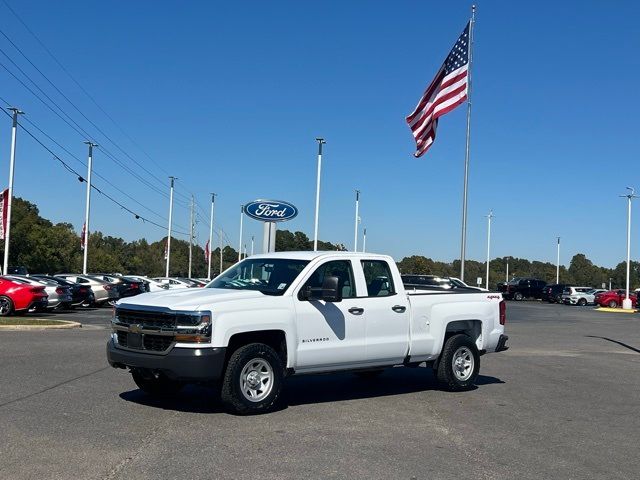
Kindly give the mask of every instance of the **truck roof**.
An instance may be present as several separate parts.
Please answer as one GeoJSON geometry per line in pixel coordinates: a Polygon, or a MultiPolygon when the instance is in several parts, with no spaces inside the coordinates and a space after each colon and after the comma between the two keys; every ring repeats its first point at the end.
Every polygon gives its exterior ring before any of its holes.
{"type": "Polygon", "coordinates": [[[339,251],[284,251],[282,252],[274,252],[266,254],[258,254],[247,257],[252,259],[269,258],[277,258],[303,260],[308,260],[310,261],[317,258],[331,256],[343,256],[351,258],[355,257],[358,258],[365,258],[369,259],[373,258],[388,259],[389,257],[385,255],[359,252],[339,251]]]}

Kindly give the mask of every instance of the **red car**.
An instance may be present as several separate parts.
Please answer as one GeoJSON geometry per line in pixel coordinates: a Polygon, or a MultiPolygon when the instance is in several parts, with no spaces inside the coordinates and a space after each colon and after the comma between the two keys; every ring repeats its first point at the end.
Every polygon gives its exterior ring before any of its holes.
{"type": "MultiPolygon", "coordinates": [[[[621,289],[598,293],[595,297],[595,305],[600,306],[614,308],[621,306],[626,296],[626,290],[621,289]]],[[[632,307],[635,308],[637,299],[636,295],[630,292],[629,298],[631,299],[632,303],[632,307]]]]}
{"type": "Polygon", "coordinates": [[[38,310],[46,308],[48,296],[45,290],[45,286],[37,286],[14,282],[4,277],[0,277],[0,316],[6,316],[16,312],[25,312],[33,308],[38,310]]]}

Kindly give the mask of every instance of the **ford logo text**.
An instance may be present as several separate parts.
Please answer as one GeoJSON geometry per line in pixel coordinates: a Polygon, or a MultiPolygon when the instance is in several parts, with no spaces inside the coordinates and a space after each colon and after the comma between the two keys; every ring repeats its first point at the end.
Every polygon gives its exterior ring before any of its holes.
{"type": "Polygon", "coordinates": [[[265,222],[276,222],[289,220],[297,216],[298,210],[295,206],[287,202],[267,200],[256,200],[245,205],[244,210],[245,214],[254,219],[265,222]]]}

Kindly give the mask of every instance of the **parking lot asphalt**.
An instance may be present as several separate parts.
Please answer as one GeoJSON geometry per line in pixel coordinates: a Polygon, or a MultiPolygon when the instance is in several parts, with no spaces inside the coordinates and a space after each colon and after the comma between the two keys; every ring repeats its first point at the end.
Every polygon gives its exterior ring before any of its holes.
{"type": "Polygon", "coordinates": [[[394,368],[374,380],[357,379],[352,373],[288,378],[280,410],[270,414],[250,417],[235,416],[222,412],[211,389],[191,386],[173,400],[153,401],[141,393],[125,371],[108,367],[105,357],[110,309],[55,315],[84,323],[85,328],[60,331],[0,332],[0,479],[242,479],[247,478],[276,479],[336,478],[363,479],[591,479],[638,478],[640,433],[640,314],[626,315],[596,312],[592,308],[542,304],[538,302],[508,303],[509,351],[483,356],[477,389],[456,394],[440,391],[429,368],[394,368]]]}

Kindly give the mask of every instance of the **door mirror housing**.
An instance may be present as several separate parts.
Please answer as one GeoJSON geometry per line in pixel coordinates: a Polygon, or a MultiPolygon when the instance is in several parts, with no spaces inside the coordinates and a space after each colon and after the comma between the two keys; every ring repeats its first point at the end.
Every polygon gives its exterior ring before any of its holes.
{"type": "Polygon", "coordinates": [[[328,302],[340,302],[342,299],[342,292],[339,286],[339,278],[336,276],[328,276],[324,278],[322,289],[322,299],[328,302]]]}
{"type": "Polygon", "coordinates": [[[322,287],[314,287],[308,286],[300,291],[300,300],[323,300],[327,302],[340,302],[342,299],[342,292],[339,286],[339,278],[335,276],[326,276],[323,281],[322,287]]]}

